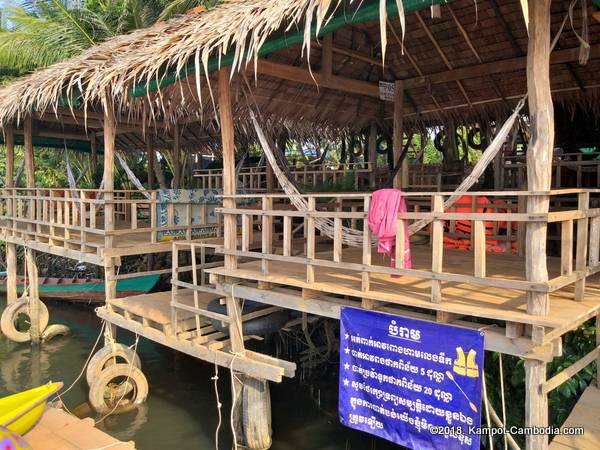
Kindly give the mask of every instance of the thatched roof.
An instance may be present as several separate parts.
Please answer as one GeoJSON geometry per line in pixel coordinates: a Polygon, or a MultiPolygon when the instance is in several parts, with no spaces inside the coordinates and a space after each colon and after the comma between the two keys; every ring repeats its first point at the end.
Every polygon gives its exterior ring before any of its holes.
{"type": "MultiPolygon", "coordinates": [[[[375,121],[386,127],[392,114],[392,103],[377,99],[377,82],[405,80],[405,122],[416,125],[431,125],[453,120],[462,122],[492,120],[506,113],[526,91],[525,60],[528,38],[519,0],[455,0],[441,5],[441,19],[432,19],[427,8],[432,0],[405,0],[406,34],[401,47],[402,29],[394,0],[387,0],[388,20],[380,21],[380,0],[349,1],[333,0],[226,0],[207,12],[179,17],[130,34],[114,38],[74,58],[33,73],[0,90],[0,125],[18,121],[33,109],[40,120],[58,114],[62,128],[71,108],[79,119],[70,125],[81,130],[84,117],[98,121],[106,97],[112,100],[124,125],[138,128],[137,135],[123,140],[122,145],[144,144],[140,129],[152,124],[153,130],[163,130],[176,120],[191,144],[218,135],[210,89],[213,71],[220,63],[233,65],[236,72],[247,71],[258,106],[275,128],[279,126],[306,133],[349,128],[358,130],[375,121]],[[317,77],[322,68],[324,40],[314,40],[319,31],[333,33],[333,76],[360,83],[359,90],[340,90],[335,81],[318,85],[306,81],[309,67],[317,77]],[[293,73],[280,76],[279,67],[291,67],[293,73]],[[65,106],[69,99],[78,100],[73,107],[65,106]],[[387,56],[382,64],[383,48],[387,56]]],[[[590,18],[591,59],[584,67],[577,63],[579,43],[568,22],[560,38],[550,70],[555,99],[571,106],[582,105],[597,113],[600,64],[600,25],[590,18]]],[[[235,74],[232,81],[239,132],[244,132],[247,103],[242,91],[241,77],[235,74]]],[[[553,2],[552,31],[558,31],[570,2],[553,2]]],[[[581,10],[575,9],[574,28],[581,28],[581,10]]]]}

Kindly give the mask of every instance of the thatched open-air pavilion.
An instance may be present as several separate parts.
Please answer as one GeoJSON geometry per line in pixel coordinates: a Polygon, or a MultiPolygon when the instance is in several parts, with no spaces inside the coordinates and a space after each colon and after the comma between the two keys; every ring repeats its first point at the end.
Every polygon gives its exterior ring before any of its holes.
{"type": "MultiPolygon", "coordinates": [[[[598,208],[600,169],[596,155],[556,158],[554,148],[588,147],[600,151],[600,136],[586,132],[585,142],[560,123],[577,118],[571,129],[585,129],[599,119],[600,25],[596,18],[599,5],[582,2],[497,0],[413,0],[397,1],[227,0],[207,11],[185,15],[108,41],[79,56],[28,75],[0,90],[0,120],[7,149],[7,171],[2,206],[2,237],[8,244],[8,277],[16,277],[16,245],[105,267],[106,305],[97,312],[113,329],[119,326],[176,349],[246,375],[233,384],[234,392],[294,375],[296,364],[249,350],[242,323],[283,310],[301,311],[303,318],[285,326],[305,326],[310,315],[339,319],[341,307],[350,306],[483,331],[487,350],[523,357],[526,370],[526,426],[548,426],[548,393],[599,356],[598,348],[568,369],[547,380],[546,364],[561,354],[562,335],[597,316],[600,309],[600,212],[598,208]],[[103,185],[91,190],[46,188],[35,184],[35,145],[88,151],[92,167],[103,163],[103,185]],[[406,191],[409,211],[398,214],[395,266],[374,253],[367,218],[372,190],[389,184],[406,191]],[[332,142],[360,135],[365,143],[361,161],[345,161],[317,170],[289,168],[282,150],[288,141],[324,137],[332,142]],[[171,267],[152,267],[142,273],[172,273],[173,290],[138,298],[116,299],[116,281],[135,275],[118,271],[123,259],[129,255],[172,253],[171,267]],[[114,179],[117,152],[146,154],[149,175],[143,191],[116,191],[114,179]],[[420,162],[408,160],[413,135],[439,134],[443,160],[438,171],[426,177],[420,162]],[[307,194],[301,186],[339,177],[356,170],[356,192],[307,194]],[[219,188],[217,204],[166,196],[167,188],[189,190],[219,188]],[[486,164],[466,160],[458,145],[472,129],[492,178],[482,176],[486,164]],[[236,162],[250,147],[264,150],[267,161],[263,170],[236,171],[236,162]],[[27,188],[16,188],[13,182],[15,142],[25,145],[27,188]],[[192,160],[200,154],[213,154],[224,161],[222,171],[191,173],[192,160]],[[174,168],[170,187],[157,167],[156,150],[170,153],[174,168]],[[447,248],[461,222],[469,223],[468,249],[447,248]],[[405,224],[412,238],[413,268],[403,265],[405,224]],[[269,305],[262,313],[243,315],[240,298],[269,305]],[[378,142],[388,142],[390,165],[378,166],[378,142]],[[505,154],[499,147],[515,148],[517,138],[528,145],[525,155],[505,154]],[[468,212],[455,205],[466,187],[474,205],[468,212]],[[207,304],[222,298],[226,312],[210,311],[207,304]],[[474,208],[478,197],[490,200],[486,210],[474,208]],[[214,320],[227,324],[224,330],[214,329],[214,320]],[[206,254],[222,258],[206,264],[206,254]]],[[[251,448],[264,448],[271,435],[246,429],[239,431],[251,448]]],[[[547,435],[528,435],[527,449],[548,449],[547,435]]],[[[17,302],[16,291],[9,292],[8,302],[17,302]]]]}

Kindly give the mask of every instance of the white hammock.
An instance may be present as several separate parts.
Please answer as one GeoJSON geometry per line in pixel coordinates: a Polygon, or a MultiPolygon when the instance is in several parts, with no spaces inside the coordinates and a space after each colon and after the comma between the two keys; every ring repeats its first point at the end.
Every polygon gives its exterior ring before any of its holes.
{"type": "MultiPolygon", "coordinates": [[[[474,185],[501,148],[514,124],[519,113],[525,104],[526,96],[518,103],[513,113],[504,124],[488,147],[484,150],[483,155],[471,172],[448,199],[444,203],[445,208],[452,206],[458,199],[474,185]]],[[[276,159],[270,144],[258,122],[252,109],[250,107],[250,116],[260,143],[278,181],[284,191],[289,197],[292,204],[300,211],[306,212],[310,210],[308,204],[304,197],[286,176],[277,163],[276,159]]],[[[362,247],[364,238],[362,231],[342,226],[342,242],[347,245],[357,247],[362,247]]],[[[314,225],[325,235],[332,239],[334,238],[334,223],[331,219],[317,217],[314,225]]],[[[430,223],[431,219],[422,219],[411,224],[409,228],[409,235],[415,234],[430,223]]]]}

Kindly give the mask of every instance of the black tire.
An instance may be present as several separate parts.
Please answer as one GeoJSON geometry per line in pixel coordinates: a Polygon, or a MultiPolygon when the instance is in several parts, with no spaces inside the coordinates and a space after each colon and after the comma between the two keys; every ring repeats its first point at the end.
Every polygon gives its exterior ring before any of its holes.
{"type": "MultiPolygon", "coordinates": [[[[289,320],[289,311],[284,309],[273,313],[243,322],[242,331],[244,335],[249,336],[247,335],[265,336],[279,331],[284,324],[289,320]]],[[[242,314],[246,314],[267,308],[270,306],[257,302],[245,300],[242,314]]],[[[226,305],[221,305],[219,300],[217,299],[210,302],[207,307],[208,310],[214,312],[226,315],[227,313],[226,305]]],[[[229,334],[228,325],[216,319],[211,319],[212,325],[218,330],[226,334],[229,334]]]]}
{"type": "Polygon", "coordinates": [[[270,448],[272,444],[271,407],[269,381],[250,377],[244,377],[244,384],[242,394],[242,417],[245,443],[247,447],[253,450],[265,450],[270,448]]]}
{"type": "Polygon", "coordinates": [[[94,354],[90,360],[86,369],[86,379],[89,387],[95,379],[98,378],[103,370],[108,367],[115,364],[128,364],[133,360],[134,365],[139,369],[141,369],[141,361],[138,355],[131,349],[124,345],[116,342],[114,345],[106,345],[94,354]]]}
{"type": "Polygon", "coordinates": [[[115,409],[115,412],[122,407],[126,409],[132,405],[137,405],[145,403],[149,390],[147,381],[141,370],[134,366],[127,364],[113,364],[104,369],[91,383],[88,398],[91,406],[98,413],[105,414],[115,409]],[[115,408],[116,402],[119,405],[115,408]]]}
{"type": "MultiPolygon", "coordinates": [[[[29,317],[28,307],[29,297],[22,297],[11,304],[4,310],[0,319],[0,329],[4,335],[12,341],[22,343],[31,341],[31,336],[29,331],[20,331],[17,329],[16,322],[20,314],[21,315],[25,315],[29,317]]],[[[39,307],[40,333],[43,333],[48,324],[49,318],[49,313],[47,308],[44,303],[39,300],[34,300],[39,302],[39,307]]]]}
{"type": "Polygon", "coordinates": [[[467,136],[467,143],[469,147],[474,149],[477,150],[483,150],[487,147],[486,146],[485,140],[482,134],[480,129],[475,127],[470,129],[467,136]],[[480,142],[479,144],[475,143],[474,138],[477,133],[479,133],[480,137],[480,142]]]}
{"type": "Polygon", "coordinates": [[[389,150],[388,141],[384,136],[380,136],[377,140],[376,149],[377,154],[383,155],[387,155],[387,154],[389,150]],[[383,148],[383,143],[386,143],[385,148],[383,148]]]}

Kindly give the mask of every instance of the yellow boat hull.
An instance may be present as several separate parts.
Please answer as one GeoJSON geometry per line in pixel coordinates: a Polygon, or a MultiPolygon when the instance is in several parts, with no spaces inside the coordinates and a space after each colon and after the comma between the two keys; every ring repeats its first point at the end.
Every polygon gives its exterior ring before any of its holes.
{"type": "Polygon", "coordinates": [[[45,385],[0,399],[0,425],[1,425],[18,434],[23,435],[29,431],[38,421],[41,417],[46,407],[48,399],[62,388],[63,384],[61,381],[56,383],[49,383],[45,385]]]}

